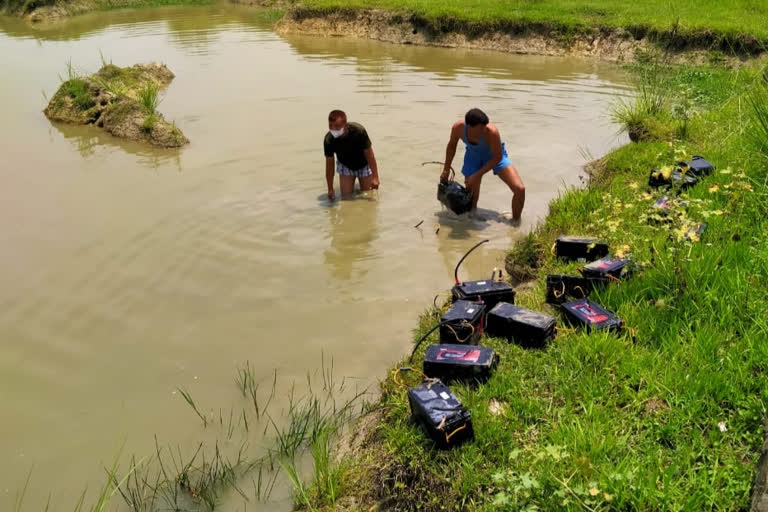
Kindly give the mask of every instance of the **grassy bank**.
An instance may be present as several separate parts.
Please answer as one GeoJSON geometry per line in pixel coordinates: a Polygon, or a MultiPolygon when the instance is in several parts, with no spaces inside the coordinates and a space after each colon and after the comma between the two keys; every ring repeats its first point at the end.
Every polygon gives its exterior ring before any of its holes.
{"type": "Polygon", "coordinates": [[[0,0],[0,14],[23,16],[33,14],[34,21],[42,21],[46,19],[80,14],[91,11],[127,8],[140,8],[159,7],[179,5],[186,5],[195,6],[212,4],[215,0],[0,0]]]}
{"type": "MultiPolygon", "coordinates": [[[[592,299],[620,315],[637,336],[562,330],[546,350],[526,350],[497,339],[482,339],[501,354],[501,365],[487,384],[476,387],[455,384],[452,388],[472,412],[477,440],[448,452],[436,452],[418,427],[411,424],[405,391],[422,380],[414,373],[401,374],[402,387],[389,378],[384,382],[379,412],[365,449],[355,457],[354,480],[346,483],[358,508],[382,501],[394,510],[747,510],[763,434],[768,396],[768,324],[765,319],[768,270],[768,117],[765,109],[768,85],[764,70],[670,69],[648,62],[636,70],[641,85],[659,97],[660,108],[646,112],[641,95],[635,118],[654,128],[644,140],[612,152],[593,166],[594,180],[584,189],[568,189],[551,203],[548,219],[509,255],[510,263],[530,265],[538,279],[519,289],[518,304],[560,316],[545,302],[543,277],[549,273],[575,273],[577,264],[558,263],[549,250],[556,236],[563,233],[599,236],[643,266],[635,277],[597,292],[592,299]],[[719,167],[714,174],[679,197],[688,204],[675,206],[670,224],[654,222],[653,202],[663,194],[647,187],[648,171],[693,155],[704,155],[719,167]],[[690,243],[682,236],[687,227],[702,220],[709,226],[699,240],[690,243]]],[[[413,336],[418,337],[437,321],[439,310],[427,310],[413,336]]],[[[418,367],[424,346],[416,354],[414,366],[418,367]]]]}
{"type": "Polygon", "coordinates": [[[477,0],[328,0],[303,0],[299,3],[304,9],[322,12],[371,8],[402,12],[424,27],[439,32],[458,32],[473,36],[487,35],[491,31],[512,32],[554,32],[564,38],[581,33],[621,28],[636,38],[649,37],[675,48],[696,47],[717,48],[725,52],[758,53],[768,46],[768,25],[762,21],[768,18],[768,4],[759,1],[717,0],[669,2],[665,0],[650,0],[642,2],[626,2],[622,0],[503,0],[497,1],[477,0]]]}

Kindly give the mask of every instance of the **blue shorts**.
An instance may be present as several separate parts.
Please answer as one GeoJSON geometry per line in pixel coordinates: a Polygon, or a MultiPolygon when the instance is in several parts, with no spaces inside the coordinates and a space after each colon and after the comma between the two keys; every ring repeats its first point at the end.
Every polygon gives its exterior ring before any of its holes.
{"type": "MultiPolygon", "coordinates": [[[[465,177],[469,177],[478,171],[488,163],[488,159],[483,161],[470,151],[466,151],[465,153],[463,166],[461,172],[465,177]]],[[[506,151],[505,145],[502,141],[502,160],[493,169],[494,175],[498,175],[502,170],[511,164],[506,151]]]]}

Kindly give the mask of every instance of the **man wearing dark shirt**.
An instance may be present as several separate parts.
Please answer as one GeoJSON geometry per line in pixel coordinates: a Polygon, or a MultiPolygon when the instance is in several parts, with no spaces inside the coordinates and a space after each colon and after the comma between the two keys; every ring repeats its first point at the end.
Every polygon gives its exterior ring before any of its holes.
{"type": "Polygon", "coordinates": [[[348,123],[346,115],[342,110],[333,110],[329,115],[329,130],[324,139],[324,152],[326,159],[326,176],[329,200],[335,200],[334,181],[334,154],[336,158],[336,170],[340,178],[341,198],[346,199],[353,196],[355,180],[359,180],[360,190],[365,191],[379,188],[378,170],[370,139],[364,127],[356,122],[348,123]]]}

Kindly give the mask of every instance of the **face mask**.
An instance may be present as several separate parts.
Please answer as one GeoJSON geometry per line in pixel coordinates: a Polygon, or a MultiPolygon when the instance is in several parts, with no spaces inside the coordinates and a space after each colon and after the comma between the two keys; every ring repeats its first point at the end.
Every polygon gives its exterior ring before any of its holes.
{"type": "Polygon", "coordinates": [[[330,130],[331,135],[335,138],[337,138],[343,135],[344,134],[344,130],[343,128],[339,130],[330,130]]]}

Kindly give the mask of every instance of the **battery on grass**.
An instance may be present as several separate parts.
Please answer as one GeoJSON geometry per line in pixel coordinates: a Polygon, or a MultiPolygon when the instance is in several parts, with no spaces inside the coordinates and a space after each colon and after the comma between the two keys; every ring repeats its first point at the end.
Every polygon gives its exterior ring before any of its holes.
{"type": "Polygon", "coordinates": [[[448,387],[438,381],[423,384],[408,391],[408,397],[413,419],[420,424],[426,433],[435,443],[438,448],[449,449],[470,440],[475,439],[471,419],[471,413],[461,403],[448,387]]]}
{"type": "Polygon", "coordinates": [[[608,254],[608,245],[595,238],[560,235],[555,242],[555,253],[558,258],[574,261],[592,261],[608,254]]]}
{"type": "Polygon", "coordinates": [[[623,324],[621,319],[611,312],[599,305],[586,299],[582,299],[570,302],[561,305],[566,318],[571,325],[579,327],[585,327],[588,332],[595,330],[607,330],[612,331],[620,329],[623,324]]]}
{"type": "Polygon", "coordinates": [[[468,281],[457,284],[452,288],[452,296],[454,301],[465,300],[469,300],[482,301],[488,310],[501,301],[514,303],[515,295],[515,291],[510,285],[502,281],[484,280],[482,281],[468,281]]]}
{"type": "Polygon", "coordinates": [[[622,279],[628,277],[631,272],[631,261],[625,258],[614,258],[606,257],[588,264],[581,268],[580,271],[585,278],[622,279]]]}
{"type": "Polygon", "coordinates": [[[486,347],[461,345],[457,344],[442,344],[438,345],[431,345],[427,348],[423,362],[423,373],[430,378],[436,378],[446,382],[454,380],[472,380],[485,381],[490,377],[498,363],[498,357],[493,349],[486,347]]]}
{"type": "Polygon", "coordinates": [[[654,169],[650,172],[648,185],[653,188],[668,187],[675,185],[681,189],[685,189],[697,184],[699,180],[693,173],[685,170],[675,169],[667,176],[663,171],[664,170],[654,169]]]}
{"type": "Polygon", "coordinates": [[[525,347],[543,347],[555,334],[556,320],[552,316],[515,305],[500,302],[488,314],[488,320],[487,331],[490,336],[503,337],[525,347]]]}
{"type": "Polygon", "coordinates": [[[690,161],[683,161],[678,163],[678,166],[683,170],[699,178],[711,174],[715,169],[714,165],[702,157],[694,155],[690,161]]]}
{"type": "Polygon", "coordinates": [[[465,300],[457,300],[441,318],[441,323],[439,332],[441,343],[467,344],[476,345],[483,331],[483,316],[487,308],[484,303],[465,300]]]}
{"type": "Polygon", "coordinates": [[[561,304],[572,299],[586,298],[596,287],[607,283],[610,279],[602,278],[588,278],[583,276],[552,274],[547,276],[546,281],[546,302],[550,304],[561,304]]]}

